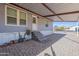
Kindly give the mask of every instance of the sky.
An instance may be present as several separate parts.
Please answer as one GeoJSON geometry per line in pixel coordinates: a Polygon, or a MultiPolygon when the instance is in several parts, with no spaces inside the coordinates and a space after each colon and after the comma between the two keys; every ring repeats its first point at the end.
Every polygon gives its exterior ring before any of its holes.
{"type": "Polygon", "coordinates": [[[64,26],[68,27],[73,26],[77,26],[77,22],[53,22],[53,26],[64,26]]]}

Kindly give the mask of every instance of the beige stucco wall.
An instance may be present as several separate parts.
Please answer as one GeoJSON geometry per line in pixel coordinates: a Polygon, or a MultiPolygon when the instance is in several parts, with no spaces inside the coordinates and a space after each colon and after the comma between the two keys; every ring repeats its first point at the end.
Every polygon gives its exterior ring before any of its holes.
{"type": "Polygon", "coordinates": [[[37,18],[38,23],[37,21],[38,26],[38,30],[41,31],[48,31],[53,30],[53,26],[52,21],[49,20],[45,18],[41,17],[40,16],[38,20],[37,18]],[[44,26],[47,24],[48,24],[48,27],[44,26]]]}
{"type": "Polygon", "coordinates": [[[27,16],[27,23],[28,21],[27,25],[28,23],[28,29],[32,30],[32,14],[30,12],[26,12],[28,13],[27,16]]]}

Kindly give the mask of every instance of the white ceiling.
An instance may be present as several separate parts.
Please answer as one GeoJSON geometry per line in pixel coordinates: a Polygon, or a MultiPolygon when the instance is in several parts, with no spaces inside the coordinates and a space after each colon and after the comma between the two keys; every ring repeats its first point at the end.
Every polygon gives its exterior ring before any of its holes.
{"type": "MultiPolygon", "coordinates": [[[[56,13],[63,13],[75,11],[79,11],[79,3],[46,3],[46,5],[56,13]]],[[[52,15],[52,13],[40,3],[18,3],[16,4],[22,7],[26,8],[39,14],[43,16],[48,15],[52,15]]],[[[79,13],[77,13],[73,14],[61,15],[59,16],[65,21],[76,21],[78,16],[79,16],[79,13]]],[[[53,16],[51,17],[47,17],[53,20],[54,21],[61,21],[57,16],[53,16]]]]}
{"type": "Polygon", "coordinates": [[[79,13],[75,14],[64,15],[60,16],[63,20],[70,21],[77,21],[79,18],[79,13]]]}
{"type": "Polygon", "coordinates": [[[79,3],[49,3],[45,5],[49,6],[49,8],[51,8],[54,12],[59,13],[69,12],[74,11],[79,11],[79,3]]]}
{"type": "MultiPolygon", "coordinates": [[[[79,18],[79,13],[75,14],[63,15],[59,16],[65,21],[77,21],[79,18]]],[[[51,16],[53,17],[47,17],[55,21],[63,21],[61,20],[56,16],[51,16]]]]}
{"type": "Polygon", "coordinates": [[[54,17],[48,17],[48,18],[53,20],[54,21],[63,21],[61,20],[56,16],[52,16],[54,17]]]}
{"type": "Polygon", "coordinates": [[[41,5],[43,4],[37,3],[18,3],[18,5],[19,5],[30,10],[40,14],[41,15],[42,15],[45,16],[43,15],[53,14],[43,6],[41,5]]]}

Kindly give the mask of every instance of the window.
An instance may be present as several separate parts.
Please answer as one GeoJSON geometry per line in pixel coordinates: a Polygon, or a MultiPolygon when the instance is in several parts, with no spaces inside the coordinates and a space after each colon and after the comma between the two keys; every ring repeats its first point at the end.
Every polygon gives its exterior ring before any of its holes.
{"type": "Polygon", "coordinates": [[[37,24],[36,23],[36,19],[37,18],[33,17],[33,23],[37,24]]]}
{"type": "Polygon", "coordinates": [[[16,25],[17,23],[17,10],[15,9],[9,8],[11,7],[7,7],[7,24],[9,24],[16,25]]]}
{"type": "Polygon", "coordinates": [[[5,17],[6,15],[5,20],[5,24],[8,25],[12,26],[15,25],[17,26],[24,25],[25,27],[26,23],[26,12],[25,12],[22,10],[17,9],[9,6],[6,6],[5,13],[6,11],[5,17]]]}
{"type": "Polygon", "coordinates": [[[26,25],[26,13],[22,12],[20,12],[20,25],[26,25]]]}

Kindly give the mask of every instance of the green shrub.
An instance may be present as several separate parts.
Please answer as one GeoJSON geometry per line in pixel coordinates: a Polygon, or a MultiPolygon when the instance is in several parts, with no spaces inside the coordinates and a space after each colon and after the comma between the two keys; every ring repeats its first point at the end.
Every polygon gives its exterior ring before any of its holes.
{"type": "Polygon", "coordinates": [[[54,30],[59,31],[64,31],[66,29],[62,26],[60,27],[58,27],[54,30]]]}

